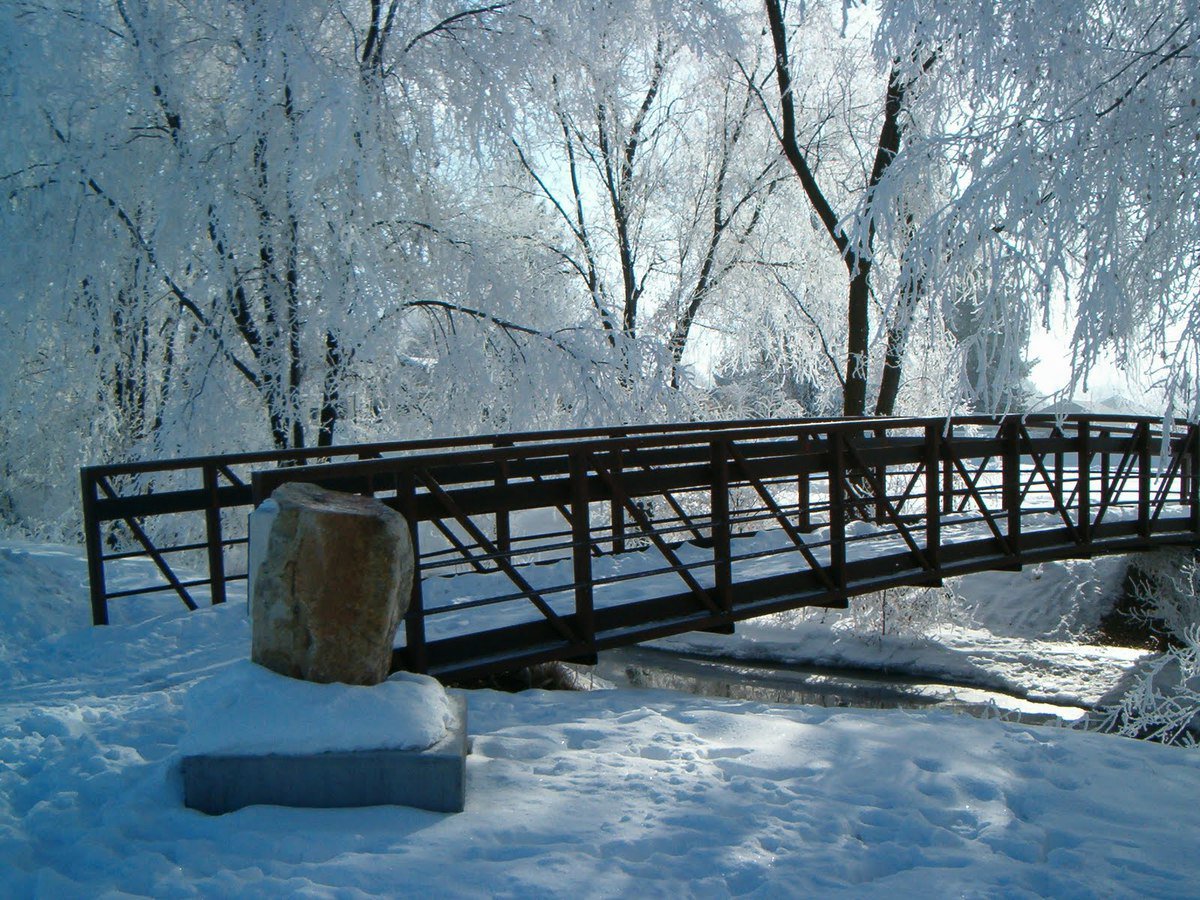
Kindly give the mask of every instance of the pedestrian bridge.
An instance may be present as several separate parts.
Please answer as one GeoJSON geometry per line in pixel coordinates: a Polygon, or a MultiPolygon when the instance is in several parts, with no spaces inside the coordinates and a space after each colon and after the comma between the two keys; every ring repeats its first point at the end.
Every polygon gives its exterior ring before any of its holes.
{"type": "Polygon", "coordinates": [[[285,481],[313,481],[333,489],[374,495],[409,518],[417,554],[417,578],[394,658],[395,667],[459,678],[553,660],[589,661],[605,649],[694,630],[730,632],[737,621],[799,607],[844,607],[853,596],[901,585],[937,585],[948,577],[1057,559],[1136,551],[1164,545],[1200,546],[1200,431],[1193,425],[1131,416],[975,417],[750,421],[597,429],[322,448],[90,467],[80,470],[94,622],[109,622],[109,604],[147,593],[172,592],[190,608],[224,601],[227,582],[245,579],[245,513],[285,481]],[[109,583],[113,561],[142,558],[152,576],[143,583],[109,583]]]}

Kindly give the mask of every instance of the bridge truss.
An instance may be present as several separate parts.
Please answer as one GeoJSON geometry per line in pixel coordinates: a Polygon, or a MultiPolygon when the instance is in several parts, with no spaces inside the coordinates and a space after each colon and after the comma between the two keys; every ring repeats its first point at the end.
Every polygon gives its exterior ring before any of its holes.
{"type": "Polygon", "coordinates": [[[107,623],[110,601],[156,591],[173,592],[190,608],[224,601],[226,583],[245,578],[245,513],[287,480],[376,496],[408,517],[417,551],[417,576],[393,666],[457,678],[556,659],[588,661],[604,649],[694,630],[730,631],[739,620],[800,607],[844,607],[851,596],[902,585],[938,585],[946,577],[1058,559],[1200,543],[1200,434],[1196,426],[1146,418],[1014,416],[702,423],[353,446],[84,468],[81,479],[94,622],[107,623]],[[143,559],[150,581],[109,585],[110,562],[143,559]]]}

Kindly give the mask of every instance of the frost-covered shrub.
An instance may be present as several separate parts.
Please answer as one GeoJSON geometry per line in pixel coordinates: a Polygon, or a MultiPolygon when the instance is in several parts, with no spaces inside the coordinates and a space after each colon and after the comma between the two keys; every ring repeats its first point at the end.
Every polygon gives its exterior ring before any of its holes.
{"type": "Polygon", "coordinates": [[[1160,633],[1173,645],[1186,644],[1188,632],[1200,622],[1200,570],[1194,556],[1186,551],[1170,551],[1147,555],[1138,560],[1140,577],[1134,581],[1133,590],[1138,604],[1128,615],[1146,625],[1151,631],[1160,633]]]}
{"type": "Polygon", "coordinates": [[[1100,730],[1113,732],[1122,735],[1190,747],[1200,746],[1197,739],[1200,735],[1200,625],[1191,625],[1184,633],[1184,646],[1173,648],[1156,658],[1140,676],[1118,705],[1109,709],[1100,723],[1100,730]]]}
{"type": "Polygon", "coordinates": [[[961,599],[947,587],[932,588],[898,587],[852,598],[846,614],[841,618],[839,625],[864,635],[919,637],[934,637],[942,627],[961,617],[961,599]]]}
{"type": "Polygon", "coordinates": [[[1135,613],[1153,628],[1164,630],[1174,646],[1152,661],[1138,676],[1119,704],[1106,710],[1099,724],[1100,730],[1167,743],[1195,747],[1200,737],[1200,570],[1194,557],[1160,555],[1145,568],[1149,576],[1138,588],[1141,609],[1135,613]]]}

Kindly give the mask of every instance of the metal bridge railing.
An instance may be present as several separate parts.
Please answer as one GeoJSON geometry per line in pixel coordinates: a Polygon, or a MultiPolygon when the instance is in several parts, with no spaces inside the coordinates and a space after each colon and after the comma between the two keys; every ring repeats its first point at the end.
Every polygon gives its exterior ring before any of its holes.
{"type": "Polygon", "coordinates": [[[714,423],[519,435],[155,463],[152,470],[199,483],[151,493],[130,490],[139,474],[116,466],[82,470],[94,617],[106,622],[108,601],[145,589],[105,590],[105,564],[142,554],[157,568],[156,590],[173,591],[194,608],[199,590],[220,603],[225,582],[246,576],[226,563],[244,541],[229,525],[286,480],[314,481],[334,489],[372,494],[407,515],[419,568],[395,666],[460,676],[551,659],[587,659],[608,647],[694,629],[729,630],[740,619],[800,606],[841,606],[853,595],[899,584],[934,584],[951,575],[1059,558],[1200,542],[1197,427],[1142,418],[1030,417],[714,423]],[[188,515],[201,534],[163,545],[151,534],[156,521],[188,515]],[[207,577],[183,578],[171,560],[191,553],[207,577]],[[130,546],[100,549],[116,525],[130,546]]]}

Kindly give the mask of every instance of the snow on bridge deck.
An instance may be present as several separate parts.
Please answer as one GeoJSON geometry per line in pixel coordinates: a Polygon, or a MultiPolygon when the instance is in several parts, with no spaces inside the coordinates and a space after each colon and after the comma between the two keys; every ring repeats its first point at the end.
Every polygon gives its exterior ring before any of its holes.
{"type": "MultiPolygon", "coordinates": [[[[525,596],[512,591],[512,582],[500,571],[482,573],[470,571],[427,578],[424,583],[426,634],[430,642],[489,631],[519,624],[543,621],[543,616],[525,596]]],[[[684,587],[679,575],[653,546],[592,560],[595,608],[606,609],[677,593],[684,587]]],[[[783,528],[773,528],[734,537],[733,576],[735,583],[747,583],[806,570],[808,566],[783,528]]],[[[520,566],[523,575],[559,615],[567,616],[574,612],[572,560],[568,557],[520,566]]],[[[911,556],[909,547],[895,529],[863,521],[847,523],[847,562],[882,558],[911,556]]],[[[962,514],[942,518],[942,549],[991,541],[992,534],[978,516],[962,514]]],[[[704,589],[714,589],[712,549],[689,541],[673,550],[704,589]]],[[[1023,535],[1061,534],[1064,522],[1056,512],[1023,515],[1023,535]]],[[[803,536],[819,565],[830,565],[829,527],[823,527],[803,536]]],[[[1105,521],[1129,523],[1138,519],[1135,506],[1119,506],[1107,513],[1105,521]]],[[[1187,507],[1168,503],[1162,517],[1187,519],[1187,507]]],[[[964,571],[998,568],[994,565],[967,566],[964,571]]],[[[404,633],[397,634],[397,647],[405,647],[404,633]]],[[[998,554],[989,554],[996,562],[1003,562],[998,554]]],[[[1059,552],[1056,556],[1079,555],[1059,552]]]]}

